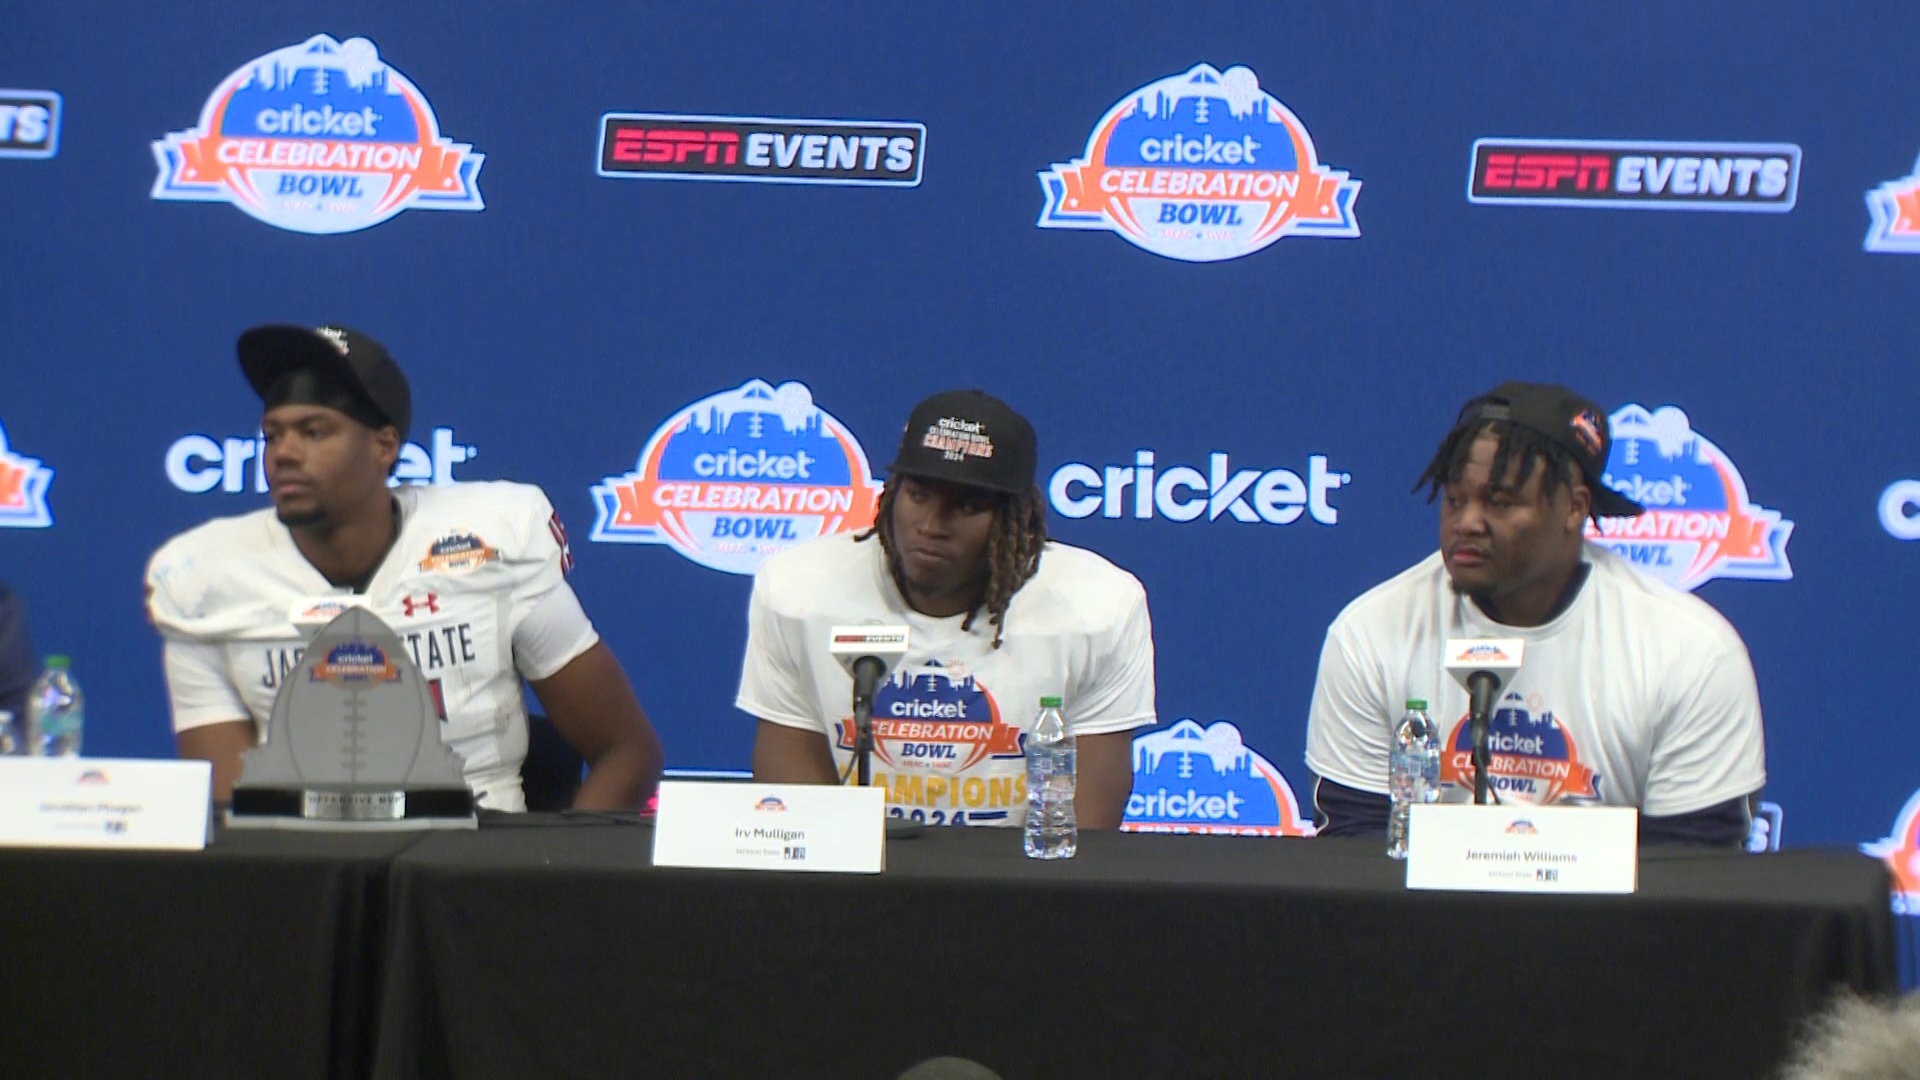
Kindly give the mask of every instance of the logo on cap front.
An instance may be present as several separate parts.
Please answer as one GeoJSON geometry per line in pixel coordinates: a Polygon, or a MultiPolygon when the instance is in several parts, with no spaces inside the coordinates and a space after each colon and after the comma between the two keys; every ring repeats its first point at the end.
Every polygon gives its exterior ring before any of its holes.
{"type": "Polygon", "coordinates": [[[669,417],[648,439],[631,472],[607,478],[591,490],[600,512],[589,539],[600,542],[665,544],[702,566],[731,573],[752,574],[768,556],[816,536],[866,529],[873,523],[881,487],[871,475],[865,451],[848,427],[815,405],[809,388],[795,381],[774,386],[759,379],[694,402],[669,417]]]}
{"type": "Polygon", "coordinates": [[[946,461],[960,462],[971,456],[990,460],[994,453],[993,443],[982,423],[954,417],[943,417],[927,428],[921,439],[921,446],[940,453],[946,461]]]}
{"type": "Polygon", "coordinates": [[[1583,409],[1571,418],[1570,427],[1574,437],[1590,454],[1597,454],[1601,451],[1603,440],[1600,418],[1594,411],[1583,409]]]}
{"type": "Polygon", "coordinates": [[[1788,580],[1792,575],[1785,549],[1794,524],[1776,511],[1752,503],[1740,471],[1721,449],[1691,428],[1687,414],[1673,405],[1651,410],[1629,403],[1610,417],[1613,445],[1600,482],[1646,508],[1638,517],[1606,518],[1586,526],[1586,536],[1626,558],[1639,569],[1683,590],[1691,590],[1714,578],[1788,580]]]}
{"type": "Polygon", "coordinates": [[[1101,118],[1089,136],[1084,156],[1039,173],[1046,200],[1038,227],[1113,231],[1145,250],[1181,261],[1218,261],[1252,254],[1288,235],[1359,236],[1352,209],[1361,182],[1319,163],[1310,133],[1285,105],[1261,88],[1256,73],[1241,65],[1221,71],[1203,62],[1184,73],[1159,79],[1127,95],[1101,118]]]}
{"type": "Polygon", "coordinates": [[[152,143],[160,171],[151,196],[160,200],[227,202],[274,227],[311,234],[345,233],[376,225],[408,209],[481,210],[484,206],[475,182],[484,156],[441,136],[433,107],[413,82],[381,60],[375,45],[363,37],[340,42],[323,33],[249,61],[222,81],[205,103],[198,125],[152,143]]]}
{"type": "Polygon", "coordinates": [[[342,329],[336,327],[325,326],[316,328],[315,333],[327,340],[344,356],[350,352],[350,346],[342,329]]]}

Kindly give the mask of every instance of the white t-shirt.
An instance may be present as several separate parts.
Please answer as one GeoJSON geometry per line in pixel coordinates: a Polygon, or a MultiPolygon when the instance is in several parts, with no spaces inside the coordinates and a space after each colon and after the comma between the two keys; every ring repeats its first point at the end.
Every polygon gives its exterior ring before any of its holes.
{"type": "Polygon", "coordinates": [[[994,629],[983,609],[963,632],[964,616],[933,618],[910,608],[887,570],[880,541],[839,535],[796,546],[765,561],[756,576],[750,604],[748,638],[737,707],[765,721],[823,732],[843,773],[853,757],[852,679],[826,649],[830,627],[874,621],[910,626],[909,654],[875,693],[873,783],[888,789],[889,813],[937,824],[1020,825],[1026,809],[1023,738],[1036,719],[1042,696],[1062,696],[1064,717],[1076,736],[1119,732],[1155,723],[1153,647],[1145,591],[1133,576],[1087,550],[1048,542],[1036,573],[1010,598],[1000,649],[992,648],[994,629]]]}
{"type": "MultiPolygon", "coordinates": [[[[599,640],[563,576],[572,565],[563,530],[546,496],[535,486],[500,482],[395,489],[401,515],[399,538],[365,590],[369,608],[395,630],[443,705],[442,739],[463,758],[467,782],[489,809],[524,810],[519,774],[529,739],[521,679],[541,680],[557,672],[599,640]]],[[[251,718],[264,741],[273,702],[283,679],[301,663],[305,638],[289,619],[293,603],[311,596],[344,595],[304,558],[271,507],[255,512],[211,521],[172,538],[151,558],[147,574],[150,615],[166,641],[166,671],[175,730],[251,718]]]]}
{"type": "Polygon", "coordinates": [[[1354,600],[1335,620],[1324,643],[1309,721],[1306,762],[1317,775],[1362,792],[1387,793],[1389,745],[1408,698],[1425,699],[1443,734],[1443,801],[1471,801],[1472,775],[1467,693],[1443,668],[1447,638],[1516,637],[1527,640],[1523,666],[1497,705],[1490,727],[1492,791],[1503,801],[1635,806],[1651,817],[1691,813],[1758,791],[1765,783],[1763,724],[1748,651],[1732,626],[1708,603],[1646,577],[1600,545],[1587,544],[1583,557],[1593,567],[1574,601],[1555,620],[1534,628],[1509,627],[1487,618],[1471,600],[1455,592],[1438,552],[1354,600]]]}

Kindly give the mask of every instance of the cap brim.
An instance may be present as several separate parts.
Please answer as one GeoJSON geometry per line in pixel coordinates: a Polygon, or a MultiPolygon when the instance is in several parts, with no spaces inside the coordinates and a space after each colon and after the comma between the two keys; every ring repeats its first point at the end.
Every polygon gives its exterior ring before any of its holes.
{"type": "Polygon", "coordinates": [[[357,376],[339,349],[308,328],[288,325],[274,325],[250,329],[240,336],[236,347],[241,367],[251,387],[263,401],[277,381],[288,372],[309,368],[322,368],[342,373],[354,386],[359,384],[357,376]]]}
{"type": "Polygon", "coordinates": [[[1017,495],[1023,492],[1025,488],[1012,488],[990,482],[982,482],[979,477],[967,474],[967,467],[962,463],[954,463],[950,469],[935,464],[919,465],[907,464],[896,460],[886,468],[888,476],[901,475],[946,482],[987,491],[1017,495]]]}

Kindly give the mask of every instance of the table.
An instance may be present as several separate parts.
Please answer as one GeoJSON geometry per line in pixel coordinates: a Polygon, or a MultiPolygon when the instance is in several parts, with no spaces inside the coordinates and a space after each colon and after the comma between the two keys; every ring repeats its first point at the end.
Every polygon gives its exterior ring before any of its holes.
{"type": "Polygon", "coordinates": [[[9,1077],[157,1077],[316,1078],[364,1076],[369,1069],[389,866],[418,834],[339,835],[225,830],[205,852],[96,852],[0,849],[0,1074],[9,1077]]]}
{"type": "Polygon", "coordinates": [[[1531,897],[1405,892],[1402,869],[1370,842],[1083,834],[1079,858],[1049,865],[1023,859],[1015,831],[946,828],[890,845],[881,877],[652,869],[647,828],[499,829],[429,836],[394,861],[392,930],[375,1073],[382,1078],[675,1076],[892,1077],[916,1061],[948,1053],[973,1058],[1009,1077],[1416,1076],[1766,1076],[1785,1054],[1795,1023],[1837,986],[1884,993],[1895,989],[1894,933],[1885,868],[1852,852],[1794,851],[1762,857],[1699,851],[1646,852],[1637,896],[1531,897]]]}

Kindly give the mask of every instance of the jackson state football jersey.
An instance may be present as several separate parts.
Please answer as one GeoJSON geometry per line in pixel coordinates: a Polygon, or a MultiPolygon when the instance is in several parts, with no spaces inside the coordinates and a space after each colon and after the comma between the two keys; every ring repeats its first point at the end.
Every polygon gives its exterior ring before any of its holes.
{"type": "MultiPolygon", "coordinates": [[[[563,527],[539,488],[504,481],[395,489],[401,517],[397,541],[365,589],[365,604],[396,631],[441,705],[443,740],[464,759],[466,779],[484,807],[524,810],[519,773],[529,739],[521,679],[546,679],[597,642],[599,636],[571,602],[576,624],[563,633],[516,634],[531,612],[567,585],[563,576],[572,564],[563,527]]],[[[263,740],[275,695],[302,659],[305,637],[291,620],[297,601],[349,592],[332,586],[303,556],[272,508],[204,523],[169,540],[152,558],[146,574],[151,618],[167,642],[167,674],[175,730],[251,718],[263,740]]]]}

